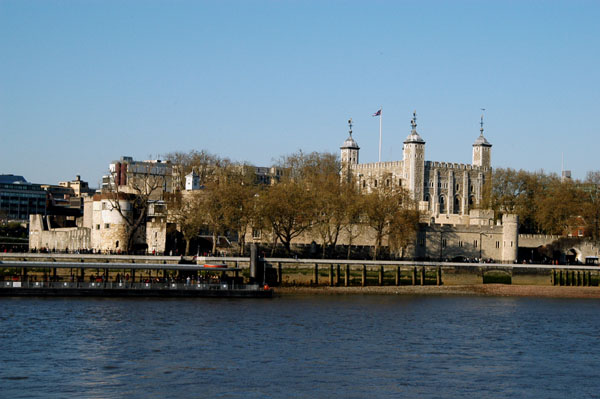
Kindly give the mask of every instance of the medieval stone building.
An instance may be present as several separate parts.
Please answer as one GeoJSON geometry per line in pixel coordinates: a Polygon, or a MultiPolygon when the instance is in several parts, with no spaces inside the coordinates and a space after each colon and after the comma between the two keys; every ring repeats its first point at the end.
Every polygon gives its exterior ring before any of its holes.
{"type": "Polygon", "coordinates": [[[491,178],[491,145],[483,135],[483,116],[481,122],[480,134],[473,144],[471,164],[429,161],[425,160],[425,142],[416,130],[416,111],[411,121],[411,132],[404,141],[403,152],[403,160],[389,162],[359,163],[359,146],[353,138],[351,126],[349,136],[341,147],[341,159],[344,177],[355,182],[361,190],[371,191],[383,187],[401,187],[410,191],[421,212],[429,217],[435,218],[435,222],[469,224],[465,216],[481,202],[484,183],[491,178]]]}
{"type": "Polygon", "coordinates": [[[425,157],[425,142],[417,131],[417,119],[415,111],[411,120],[411,130],[403,144],[403,160],[389,162],[359,163],[359,146],[352,136],[351,119],[349,135],[341,147],[342,178],[355,183],[361,191],[368,192],[384,188],[402,188],[408,190],[416,203],[421,214],[421,224],[414,244],[407,251],[409,257],[419,259],[488,258],[510,262],[517,260],[518,238],[518,218],[514,215],[504,215],[502,220],[495,221],[493,211],[479,209],[482,200],[484,184],[491,179],[491,145],[483,134],[483,115],[481,119],[480,134],[472,145],[472,164],[466,164],[437,161],[427,161],[425,157]]]}

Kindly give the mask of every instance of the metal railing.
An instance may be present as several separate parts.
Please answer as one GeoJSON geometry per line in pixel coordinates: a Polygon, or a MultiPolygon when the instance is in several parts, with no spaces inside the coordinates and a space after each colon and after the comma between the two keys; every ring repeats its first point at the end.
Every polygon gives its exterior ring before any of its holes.
{"type": "Polygon", "coordinates": [[[188,291],[203,290],[222,290],[257,291],[262,289],[262,286],[255,284],[236,284],[224,282],[216,283],[197,283],[159,282],[144,282],[140,283],[124,282],[55,282],[23,281],[4,281],[0,283],[0,288],[18,288],[73,289],[88,289],[129,290],[184,290],[188,291]]]}

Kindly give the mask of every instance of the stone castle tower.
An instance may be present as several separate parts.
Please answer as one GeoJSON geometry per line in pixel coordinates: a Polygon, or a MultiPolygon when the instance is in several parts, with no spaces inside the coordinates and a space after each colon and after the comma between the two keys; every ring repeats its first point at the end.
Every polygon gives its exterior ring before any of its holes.
{"type": "Polygon", "coordinates": [[[409,190],[413,195],[413,199],[418,202],[423,200],[423,182],[425,166],[424,156],[425,152],[425,142],[416,131],[416,112],[415,110],[411,123],[412,130],[404,142],[403,151],[403,172],[405,184],[405,188],[409,190]]]}
{"type": "Polygon", "coordinates": [[[481,120],[480,134],[473,145],[472,164],[465,164],[431,161],[425,161],[425,142],[417,131],[416,111],[411,120],[411,132],[404,141],[403,150],[403,160],[397,161],[359,164],[359,147],[352,135],[352,127],[350,119],[350,134],[341,147],[342,176],[356,183],[360,190],[367,192],[381,187],[401,187],[410,191],[423,214],[433,217],[440,222],[449,223],[453,220],[457,223],[469,222],[460,218],[469,215],[469,211],[477,207],[482,200],[484,182],[491,178],[491,145],[483,135],[483,116],[481,120]]]}
{"type": "Polygon", "coordinates": [[[341,152],[342,177],[346,179],[351,179],[351,170],[353,166],[358,164],[359,158],[359,152],[360,148],[356,142],[352,137],[352,119],[349,119],[348,123],[349,127],[349,137],[345,140],[343,144],[340,148],[341,152]]]}
{"type": "Polygon", "coordinates": [[[503,235],[502,248],[502,260],[508,262],[518,259],[518,223],[519,225],[518,215],[510,214],[506,214],[502,216],[503,235]]]}
{"type": "Polygon", "coordinates": [[[483,167],[488,169],[491,168],[491,149],[492,145],[487,141],[483,135],[483,116],[482,114],[480,125],[481,125],[480,132],[480,136],[478,137],[473,145],[473,152],[472,163],[474,166],[478,166],[483,167]]]}

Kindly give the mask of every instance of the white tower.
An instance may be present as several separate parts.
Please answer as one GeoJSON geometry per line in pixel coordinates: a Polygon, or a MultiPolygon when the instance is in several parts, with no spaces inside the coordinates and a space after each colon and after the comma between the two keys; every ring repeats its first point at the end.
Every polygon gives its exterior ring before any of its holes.
{"type": "Polygon", "coordinates": [[[481,124],[480,132],[480,136],[478,137],[473,145],[473,152],[472,163],[474,166],[478,166],[483,167],[489,169],[491,166],[491,149],[492,145],[487,141],[483,135],[483,113],[481,119],[480,126],[481,124]]]}
{"type": "Polygon", "coordinates": [[[416,131],[416,111],[414,111],[411,121],[412,130],[404,142],[403,151],[403,164],[404,174],[403,178],[406,183],[405,187],[412,193],[415,201],[423,201],[424,163],[425,142],[416,131]]]}

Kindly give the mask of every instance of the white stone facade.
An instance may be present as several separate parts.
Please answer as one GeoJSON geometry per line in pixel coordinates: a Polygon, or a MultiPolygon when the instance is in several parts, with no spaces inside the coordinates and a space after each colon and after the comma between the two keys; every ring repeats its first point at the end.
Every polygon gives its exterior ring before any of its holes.
{"type": "Polygon", "coordinates": [[[413,129],[404,142],[403,151],[403,160],[389,162],[359,163],[359,148],[351,133],[341,148],[342,175],[354,181],[361,190],[369,191],[383,187],[403,187],[411,192],[421,211],[429,218],[433,217],[436,222],[444,220],[448,222],[461,223],[461,216],[469,216],[469,211],[480,204],[483,193],[483,186],[487,180],[491,178],[491,144],[483,137],[483,129],[473,145],[472,164],[425,161],[425,142],[416,131],[416,113],[410,123],[413,129]]]}

